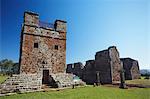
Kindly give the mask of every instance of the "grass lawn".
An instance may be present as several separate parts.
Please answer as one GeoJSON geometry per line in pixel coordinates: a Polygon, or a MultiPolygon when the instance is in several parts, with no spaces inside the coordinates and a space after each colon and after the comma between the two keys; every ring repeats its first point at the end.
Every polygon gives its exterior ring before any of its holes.
{"type": "Polygon", "coordinates": [[[150,87],[150,79],[136,79],[132,80],[127,80],[126,83],[129,84],[136,84],[149,85],[150,87]]]}
{"type": "Polygon", "coordinates": [[[8,77],[9,76],[6,76],[0,75],[0,84],[5,81],[8,77]]]}
{"type": "Polygon", "coordinates": [[[8,96],[0,97],[0,99],[150,99],[150,88],[136,88],[126,89],[122,89],[111,87],[101,86],[97,87],[87,86],[88,87],[72,89],[68,89],[57,91],[40,92],[28,93],[12,95],[8,96]]]}

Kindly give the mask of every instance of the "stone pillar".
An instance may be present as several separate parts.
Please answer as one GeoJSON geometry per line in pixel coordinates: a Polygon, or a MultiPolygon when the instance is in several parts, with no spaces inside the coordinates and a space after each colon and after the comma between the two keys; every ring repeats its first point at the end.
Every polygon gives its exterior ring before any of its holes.
{"type": "Polygon", "coordinates": [[[98,87],[100,84],[100,72],[98,71],[96,71],[97,83],[98,87]]]}
{"type": "Polygon", "coordinates": [[[124,71],[125,73],[124,69],[121,69],[120,74],[120,88],[125,89],[126,85],[125,87],[125,78],[124,71]]]}

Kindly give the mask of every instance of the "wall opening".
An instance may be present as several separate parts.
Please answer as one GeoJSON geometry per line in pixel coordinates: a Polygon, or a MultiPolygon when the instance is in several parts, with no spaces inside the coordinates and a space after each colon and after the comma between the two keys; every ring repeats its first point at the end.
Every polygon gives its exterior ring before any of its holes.
{"type": "Polygon", "coordinates": [[[55,50],[58,50],[58,45],[55,45],[54,49],[55,47],[55,50]]]}
{"type": "Polygon", "coordinates": [[[49,84],[49,70],[43,70],[43,71],[42,84],[49,84]]]}
{"type": "Polygon", "coordinates": [[[34,48],[38,48],[38,43],[34,43],[34,48]]]}

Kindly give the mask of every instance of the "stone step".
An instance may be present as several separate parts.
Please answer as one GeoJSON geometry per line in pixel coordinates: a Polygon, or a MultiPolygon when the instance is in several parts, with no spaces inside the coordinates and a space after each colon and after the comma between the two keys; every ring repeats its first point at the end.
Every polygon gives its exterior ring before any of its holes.
{"type": "MultiPolygon", "coordinates": [[[[75,85],[74,79],[75,75],[66,73],[59,73],[57,74],[52,74],[52,76],[55,81],[58,85],[58,87],[68,87],[73,85],[74,83],[75,85]]],[[[80,83],[84,83],[85,84],[81,79],[79,83],[78,81],[79,85],[80,83]]]]}
{"type": "Polygon", "coordinates": [[[13,76],[8,78],[4,83],[0,85],[0,94],[3,93],[7,93],[19,91],[22,92],[35,90],[39,90],[41,89],[42,81],[42,76],[40,76],[36,74],[21,74],[17,75],[13,75],[13,76]]]}

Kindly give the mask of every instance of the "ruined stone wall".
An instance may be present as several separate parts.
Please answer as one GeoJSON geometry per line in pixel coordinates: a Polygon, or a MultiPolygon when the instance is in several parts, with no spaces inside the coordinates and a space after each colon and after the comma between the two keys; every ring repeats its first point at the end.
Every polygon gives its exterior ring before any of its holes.
{"type": "Polygon", "coordinates": [[[139,79],[141,75],[140,73],[138,61],[134,60],[136,61],[133,61],[131,71],[132,79],[139,79]]]}
{"type": "Polygon", "coordinates": [[[112,83],[114,81],[119,81],[120,79],[120,74],[119,72],[121,68],[121,62],[119,57],[119,53],[116,48],[117,47],[114,46],[110,47],[106,50],[101,51],[96,53],[95,58],[95,66],[97,71],[99,71],[100,75],[100,79],[101,83],[112,83]]]}
{"type": "Polygon", "coordinates": [[[40,25],[39,17],[38,14],[33,13],[29,12],[26,12],[24,16],[24,23],[22,31],[21,47],[20,64],[20,73],[27,73],[25,74],[32,73],[30,74],[36,73],[40,73],[40,71],[47,69],[49,70],[49,73],[60,73],[65,71],[66,57],[66,21],[56,20],[54,24],[54,28],[47,27],[40,25]]]}
{"type": "Polygon", "coordinates": [[[83,69],[83,79],[82,77],[83,81],[84,81],[88,84],[93,84],[97,82],[96,73],[95,64],[95,60],[90,60],[86,61],[86,63],[83,69]]]}
{"type": "MultiPolygon", "coordinates": [[[[119,53],[116,48],[117,47],[113,46],[105,50],[97,52],[95,56],[95,60],[92,60],[86,61],[86,63],[83,69],[82,70],[83,74],[82,74],[83,76],[81,77],[83,81],[84,81],[89,84],[97,83],[101,82],[100,83],[104,84],[109,83],[113,83],[113,81],[119,81],[120,79],[121,62],[119,57],[119,53]]],[[[73,65],[69,64],[67,70],[70,73],[72,73],[76,71],[77,73],[78,69],[74,70],[70,67],[73,65]]]]}
{"type": "Polygon", "coordinates": [[[131,80],[132,78],[130,70],[132,65],[132,61],[129,60],[131,59],[127,59],[121,58],[121,60],[123,63],[123,68],[125,71],[125,79],[127,80],[131,80]]]}
{"type": "Polygon", "coordinates": [[[111,60],[109,55],[109,51],[107,50],[102,50],[104,51],[97,52],[95,56],[95,66],[96,70],[100,72],[100,82],[103,83],[112,83],[112,79],[111,68],[110,62],[111,60]]]}
{"type": "Polygon", "coordinates": [[[140,78],[140,73],[138,61],[135,60],[130,58],[121,58],[121,60],[123,63],[123,67],[125,71],[125,79],[128,80],[136,79],[140,78]]]}
{"type": "Polygon", "coordinates": [[[67,64],[66,73],[73,73],[73,66],[72,68],[73,64],[67,64]]]}
{"type": "Polygon", "coordinates": [[[83,68],[83,64],[80,62],[76,63],[74,63],[74,74],[81,78],[82,78],[82,74],[83,74],[82,70],[83,68]]]}
{"type": "Polygon", "coordinates": [[[76,62],[78,63],[68,64],[67,67],[66,72],[69,73],[71,73],[81,78],[82,78],[83,74],[83,69],[82,71],[83,67],[83,64],[80,62],[76,62]]]}

